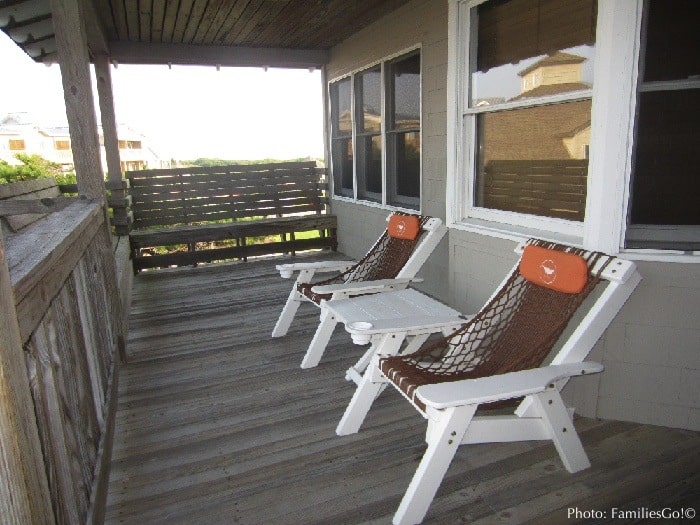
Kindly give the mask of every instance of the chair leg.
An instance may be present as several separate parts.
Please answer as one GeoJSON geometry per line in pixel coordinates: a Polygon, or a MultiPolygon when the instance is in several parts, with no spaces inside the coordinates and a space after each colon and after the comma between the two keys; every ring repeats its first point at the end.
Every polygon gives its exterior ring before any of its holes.
{"type": "Polygon", "coordinates": [[[374,401],[386,386],[386,380],[377,382],[370,380],[371,370],[368,368],[356,390],[336,429],[336,434],[340,436],[353,434],[358,432],[362,424],[374,401]]]}
{"type": "Polygon", "coordinates": [[[444,411],[440,420],[435,422],[435,427],[429,437],[428,447],[421,461],[393,519],[393,525],[415,525],[422,521],[462,440],[464,434],[476,411],[477,405],[469,405],[449,408],[444,411]]]}
{"type": "Polygon", "coordinates": [[[324,352],[337,323],[335,316],[331,315],[330,312],[322,307],[321,310],[320,323],[303,359],[301,364],[301,368],[312,368],[317,366],[324,352]]]}
{"type": "Polygon", "coordinates": [[[346,435],[357,433],[362,424],[374,401],[385,387],[388,381],[381,372],[379,368],[379,358],[397,354],[405,338],[405,334],[387,334],[372,343],[374,353],[355,392],[336,429],[336,435],[346,435]]]}
{"type": "Polygon", "coordinates": [[[298,309],[301,302],[300,294],[296,290],[296,286],[293,286],[282,311],[272,332],[272,337],[280,337],[286,335],[298,309]]]}
{"type": "Polygon", "coordinates": [[[590,468],[590,462],[574,426],[571,418],[558,390],[553,389],[532,396],[534,406],[540,413],[543,421],[549,431],[554,444],[567,471],[573,473],[590,468]]]}

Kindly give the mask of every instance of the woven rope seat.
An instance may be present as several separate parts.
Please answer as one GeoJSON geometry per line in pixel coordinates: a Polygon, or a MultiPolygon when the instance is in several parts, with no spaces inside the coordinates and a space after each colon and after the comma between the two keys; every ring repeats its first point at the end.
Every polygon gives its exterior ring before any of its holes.
{"type": "MultiPolygon", "coordinates": [[[[317,286],[346,283],[356,283],[385,279],[391,279],[396,278],[398,274],[404,267],[425,234],[423,228],[429,217],[418,216],[420,232],[414,239],[403,239],[390,235],[389,230],[385,230],[375,243],[359,262],[347,270],[329,279],[310,283],[298,283],[296,287],[298,292],[317,304],[324,300],[329,300],[333,294],[313,293],[312,288],[317,286]]],[[[395,211],[394,215],[409,217],[409,215],[395,211]]]]}
{"type": "Polygon", "coordinates": [[[542,364],[565,329],[577,309],[600,280],[600,275],[610,261],[611,257],[595,252],[589,252],[542,241],[533,241],[528,245],[575,255],[585,261],[583,288],[575,293],[563,292],[537,284],[524,276],[520,268],[515,269],[501,289],[477,315],[455,332],[435,342],[430,342],[411,354],[388,357],[380,361],[381,370],[417,407],[424,411],[426,407],[415,394],[417,388],[424,385],[490,376],[534,368],[542,364]],[[596,267],[595,275],[591,275],[591,270],[596,267]]]}

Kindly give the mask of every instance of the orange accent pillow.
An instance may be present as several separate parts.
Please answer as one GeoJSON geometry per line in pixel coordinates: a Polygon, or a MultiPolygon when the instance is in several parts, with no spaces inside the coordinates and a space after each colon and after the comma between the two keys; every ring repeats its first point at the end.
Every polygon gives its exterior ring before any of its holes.
{"type": "Polygon", "coordinates": [[[393,214],[389,219],[387,230],[390,236],[395,238],[407,240],[415,240],[418,236],[421,229],[419,219],[417,216],[411,215],[403,215],[393,214]]]}
{"type": "Polygon", "coordinates": [[[588,268],[585,260],[579,255],[549,249],[533,245],[527,245],[524,250],[519,266],[519,270],[522,276],[529,281],[541,286],[565,293],[576,294],[582,291],[588,280],[588,268]]]}

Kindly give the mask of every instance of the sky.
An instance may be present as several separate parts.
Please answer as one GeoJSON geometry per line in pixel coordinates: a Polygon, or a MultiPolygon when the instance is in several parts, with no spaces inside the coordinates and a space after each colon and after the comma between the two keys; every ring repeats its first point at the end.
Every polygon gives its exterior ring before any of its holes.
{"type": "MultiPolygon", "coordinates": [[[[163,159],[189,160],[202,157],[242,160],[270,158],[283,160],[302,157],[323,158],[322,84],[320,71],[282,69],[242,68],[179,66],[141,66],[121,64],[111,70],[117,122],[145,136],[145,142],[163,159]]],[[[47,66],[35,63],[0,30],[0,117],[12,112],[29,112],[41,123],[47,125],[65,125],[66,119],[59,65],[47,66]]],[[[93,88],[93,94],[97,102],[97,93],[93,88]]]]}

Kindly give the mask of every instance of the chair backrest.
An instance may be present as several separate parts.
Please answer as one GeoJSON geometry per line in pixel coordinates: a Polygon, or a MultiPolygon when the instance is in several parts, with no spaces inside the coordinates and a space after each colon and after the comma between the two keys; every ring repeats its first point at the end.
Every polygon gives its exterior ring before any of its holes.
{"type": "Polygon", "coordinates": [[[415,276],[445,234],[446,230],[440,219],[426,216],[420,216],[395,212],[386,219],[389,225],[375,243],[361,260],[341,276],[341,280],[348,283],[382,279],[401,278],[410,278],[415,276]],[[415,219],[418,223],[419,229],[415,238],[404,238],[393,233],[392,223],[403,218],[415,219]]]}
{"type": "Polygon", "coordinates": [[[582,361],[602,334],[641,279],[633,263],[599,253],[532,240],[516,249],[522,254],[520,261],[487,303],[468,323],[450,335],[409,355],[387,358],[381,368],[403,378],[414,389],[423,384],[495,375],[540,366],[550,353],[580,306],[600,281],[607,281],[607,287],[597,298],[553,360],[553,364],[582,361]]]}

